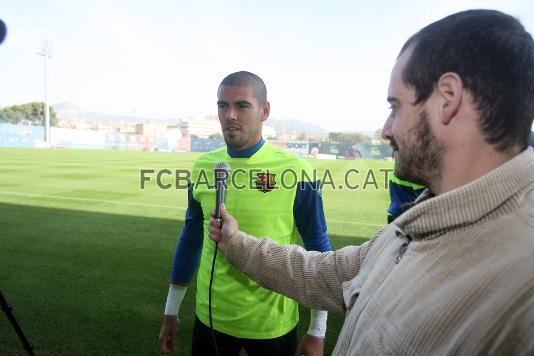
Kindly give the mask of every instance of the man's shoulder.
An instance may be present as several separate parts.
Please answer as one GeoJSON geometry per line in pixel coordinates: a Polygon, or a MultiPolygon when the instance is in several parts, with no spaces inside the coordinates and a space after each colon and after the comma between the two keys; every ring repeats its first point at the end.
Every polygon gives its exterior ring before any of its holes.
{"type": "Polygon", "coordinates": [[[265,145],[265,149],[269,151],[269,159],[275,161],[284,161],[288,166],[299,167],[305,169],[311,169],[311,166],[308,161],[297,155],[282,148],[278,147],[266,142],[265,145]]]}
{"type": "Polygon", "coordinates": [[[193,163],[193,167],[197,167],[209,165],[211,164],[212,168],[215,164],[219,162],[228,160],[226,146],[224,145],[214,150],[204,153],[197,157],[193,163]]]}

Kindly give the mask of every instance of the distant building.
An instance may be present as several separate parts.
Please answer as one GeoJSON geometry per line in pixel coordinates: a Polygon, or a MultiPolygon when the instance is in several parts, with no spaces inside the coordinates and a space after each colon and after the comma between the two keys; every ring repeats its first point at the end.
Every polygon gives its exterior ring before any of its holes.
{"type": "Polygon", "coordinates": [[[67,128],[72,129],[76,128],[76,123],[75,121],[62,119],[63,120],[58,120],[56,127],[63,128],[67,128]]]}
{"type": "Polygon", "coordinates": [[[135,134],[136,132],[136,124],[132,123],[126,123],[120,122],[122,123],[115,124],[114,127],[115,128],[115,132],[118,132],[130,134],[135,134]]]}
{"type": "Polygon", "coordinates": [[[140,123],[135,125],[135,134],[145,136],[149,136],[153,137],[158,136],[166,136],[167,132],[167,125],[165,124],[147,123],[140,123]]]}
{"type": "Polygon", "coordinates": [[[180,124],[180,128],[183,136],[195,136],[201,138],[207,138],[211,135],[218,133],[220,133],[221,129],[219,121],[216,116],[206,116],[205,118],[201,119],[191,117],[181,120],[180,124]]]}

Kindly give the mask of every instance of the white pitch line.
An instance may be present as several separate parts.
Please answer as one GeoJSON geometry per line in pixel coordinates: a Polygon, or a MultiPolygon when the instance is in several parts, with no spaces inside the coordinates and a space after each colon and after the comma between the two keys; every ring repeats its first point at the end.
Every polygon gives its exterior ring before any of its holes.
{"type": "Polygon", "coordinates": [[[67,197],[55,195],[51,195],[31,193],[12,192],[4,191],[0,191],[0,194],[29,197],[42,198],[46,198],[62,200],[78,201],[89,202],[94,202],[115,204],[136,206],[145,207],[151,207],[171,209],[180,210],[186,210],[185,207],[156,204],[139,203],[122,201],[100,199],[84,198],[71,197],[67,197]]]}
{"type": "MultiPolygon", "coordinates": [[[[150,207],[170,209],[179,210],[183,211],[187,209],[186,207],[176,206],[157,204],[139,203],[122,201],[99,199],[86,198],[68,197],[56,195],[52,195],[32,193],[13,192],[7,191],[0,191],[0,195],[1,194],[16,196],[20,196],[32,198],[43,198],[63,200],[74,201],[93,202],[126,205],[144,207],[150,207]]],[[[377,224],[354,221],[349,221],[332,219],[328,219],[326,224],[331,223],[366,226],[377,227],[381,227],[386,224],[377,224]]]]}

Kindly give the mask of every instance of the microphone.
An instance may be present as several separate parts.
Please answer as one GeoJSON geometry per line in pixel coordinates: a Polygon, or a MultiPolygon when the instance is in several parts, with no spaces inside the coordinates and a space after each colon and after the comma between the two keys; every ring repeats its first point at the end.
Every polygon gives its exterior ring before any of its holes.
{"type": "Polygon", "coordinates": [[[230,167],[228,163],[224,162],[218,162],[214,167],[215,187],[216,191],[215,214],[216,219],[221,220],[220,208],[225,198],[225,193],[228,187],[226,183],[229,177],[230,173],[230,167]]]}

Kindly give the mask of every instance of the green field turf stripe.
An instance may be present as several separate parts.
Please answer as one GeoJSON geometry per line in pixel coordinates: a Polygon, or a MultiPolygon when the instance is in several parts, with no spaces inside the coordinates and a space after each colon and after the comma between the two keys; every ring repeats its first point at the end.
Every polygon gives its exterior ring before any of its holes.
{"type": "MultiPolygon", "coordinates": [[[[64,200],[73,201],[94,202],[114,204],[134,206],[145,207],[152,207],[178,210],[182,211],[187,209],[185,207],[170,205],[131,202],[112,200],[99,199],[87,198],[69,197],[57,195],[49,195],[45,194],[29,193],[6,191],[0,191],[0,194],[15,196],[19,196],[31,198],[42,198],[64,200]]],[[[356,221],[346,220],[328,219],[327,223],[361,226],[382,227],[384,224],[369,223],[356,221]]]]}
{"type": "Polygon", "coordinates": [[[123,201],[110,200],[98,199],[86,198],[68,197],[56,195],[51,195],[31,193],[14,192],[4,191],[0,191],[0,195],[1,194],[16,196],[20,196],[32,198],[43,198],[65,200],[76,201],[91,202],[95,202],[126,205],[145,207],[150,207],[171,209],[180,210],[186,210],[186,208],[178,206],[156,204],[142,203],[129,202],[123,201]]]}
{"type": "Polygon", "coordinates": [[[380,227],[384,226],[385,224],[368,223],[355,221],[349,221],[332,219],[328,219],[327,222],[328,223],[350,224],[357,225],[365,226],[380,227]]]}

